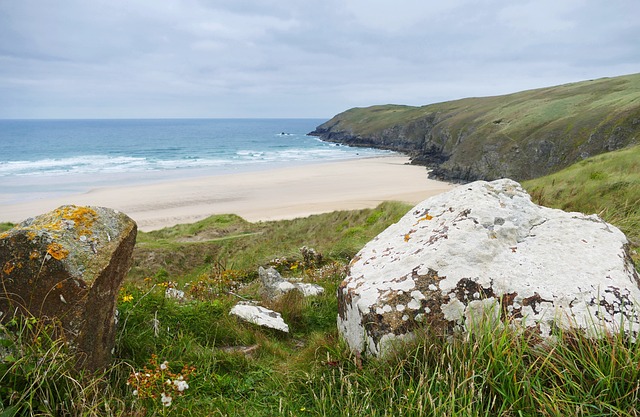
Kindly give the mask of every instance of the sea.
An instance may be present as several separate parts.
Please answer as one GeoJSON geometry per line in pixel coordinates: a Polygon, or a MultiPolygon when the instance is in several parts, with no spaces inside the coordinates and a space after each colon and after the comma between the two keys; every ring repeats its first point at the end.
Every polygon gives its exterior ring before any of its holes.
{"type": "Polygon", "coordinates": [[[365,148],[354,148],[326,142],[307,134],[323,123],[325,119],[175,119],[63,120],[6,120],[0,120],[0,205],[85,192],[97,187],[127,185],[204,176],[263,170],[279,167],[384,155],[391,152],[365,148]]]}

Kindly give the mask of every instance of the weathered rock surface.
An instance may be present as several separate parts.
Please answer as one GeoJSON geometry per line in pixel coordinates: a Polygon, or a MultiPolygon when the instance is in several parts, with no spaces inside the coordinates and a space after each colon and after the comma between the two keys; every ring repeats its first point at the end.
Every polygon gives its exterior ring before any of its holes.
{"type": "Polygon", "coordinates": [[[25,221],[14,228],[0,235],[0,276],[2,284],[2,296],[0,300],[1,320],[6,320],[16,314],[58,320],[67,340],[78,355],[78,366],[90,370],[98,370],[108,365],[115,340],[115,314],[116,302],[120,286],[129,268],[137,231],[136,223],[124,214],[107,208],[94,207],[62,206],[56,210],[25,221]]]}
{"type": "Polygon", "coordinates": [[[280,313],[274,311],[251,303],[241,302],[236,305],[231,309],[229,314],[236,316],[245,321],[261,326],[278,330],[287,333],[289,332],[289,327],[284,321],[280,313]]]}
{"type": "Polygon", "coordinates": [[[275,268],[271,267],[267,269],[259,267],[259,275],[262,285],[261,289],[264,297],[271,300],[276,299],[287,293],[287,292],[296,290],[302,293],[303,297],[321,295],[324,291],[324,288],[318,285],[314,284],[298,282],[291,282],[283,278],[275,268]]]}
{"type": "Polygon", "coordinates": [[[640,299],[640,280],[628,252],[628,243],[624,234],[595,215],[565,212],[535,205],[518,183],[506,179],[492,182],[478,181],[425,200],[369,243],[357,254],[350,266],[350,272],[339,288],[339,331],[353,350],[377,355],[383,352],[393,340],[403,338],[422,325],[435,326],[445,332],[468,331],[478,317],[488,313],[498,320],[512,319],[544,336],[549,336],[553,325],[581,330],[593,336],[618,329],[621,324],[635,336],[640,329],[637,303],[640,299]]]}

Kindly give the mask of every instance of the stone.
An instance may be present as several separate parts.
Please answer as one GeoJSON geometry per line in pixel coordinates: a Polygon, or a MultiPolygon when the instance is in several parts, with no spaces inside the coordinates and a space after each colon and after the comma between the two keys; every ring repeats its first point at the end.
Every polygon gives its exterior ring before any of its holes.
{"type": "Polygon", "coordinates": [[[274,300],[280,297],[290,291],[296,290],[301,292],[304,297],[321,295],[324,291],[324,288],[315,284],[296,282],[291,282],[283,278],[275,268],[271,267],[267,269],[259,266],[259,276],[261,280],[262,286],[261,288],[262,294],[266,299],[274,300]]]}
{"type": "Polygon", "coordinates": [[[549,337],[554,324],[564,329],[576,329],[592,337],[622,329],[635,338],[640,327],[637,306],[640,296],[640,281],[630,256],[628,242],[623,233],[597,216],[566,212],[536,205],[518,183],[507,179],[490,182],[480,181],[457,187],[451,191],[425,200],[367,244],[352,260],[348,275],[338,289],[338,329],[353,351],[374,355],[383,354],[395,341],[412,336],[415,329],[426,324],[447,334],[472,331],[475,321],[487,314],[497,320],[519,324],[543,337],[549,337]]]}
{"type": "Polygon", "coordinates": [[[179,301],[184,301],[186,297],[184,291],[176,289],[177,288],[167,288],[165,291],[165,297],[175,299],[179,301]]]}
{"type": "Polygon", "coordinates": [[[324,293],[324,288],[320,286],[315,284],[298,282],[293,284],[299,292],[300,291],[304,297],[318,296],[324,293]]]}
{"type": "Polygon", "coordinates": [[[0,235],[0,273],[3,295],[0,299],[0,321],[7,321],[15,315],[32,316],[46,320],[54,320],[60,324],[64,338],[78,357],[77,367],[92,371],[104,369],[110,362],[116,334],[115,316],[117,299],[120,287],[129,269],[137,232],[136,223],[124,214],[108,208],[98,207],[84,207],[69,205],[25,221],[0,235]]]}
{"type": "Polygon", "coordinates": [[[284,321],[280,313],[274,311],[261,306],[259,306],[249,302],[240,302],[231,309],[229,314],[236,316],[241,319],[260,326],[275,329],[287,333],[289,332],[289,327],[284,321]]]}

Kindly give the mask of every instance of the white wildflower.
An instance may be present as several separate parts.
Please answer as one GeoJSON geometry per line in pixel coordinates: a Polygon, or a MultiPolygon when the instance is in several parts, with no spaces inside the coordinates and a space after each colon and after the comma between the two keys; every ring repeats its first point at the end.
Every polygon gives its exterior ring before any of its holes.
{"type": "Polygon", "coordinates": [[[167,394],[163,392],[161,397],[161,401],[164,407],[168,407],[170,406],[172,402],[172,397],[169,395],[165,395],[167,394]]]}
{"type": "Polygon", "coordinates": [[[168,367],[168,361],[164,361],[160,366],[161,371],[162,370],[166,370],[168,367]]]}
{"type": "Polygon", "coordinates": [[[132,392],[133,396],[138,396],[138,390],[135,390],[132,392]]]}
{"type": "Polygon", "coordinates": [[[173,382],[179,392],[181,392],[189,388],[189,387],[188,383],[181,378],[177,380],[174,380],[173,382]]]}

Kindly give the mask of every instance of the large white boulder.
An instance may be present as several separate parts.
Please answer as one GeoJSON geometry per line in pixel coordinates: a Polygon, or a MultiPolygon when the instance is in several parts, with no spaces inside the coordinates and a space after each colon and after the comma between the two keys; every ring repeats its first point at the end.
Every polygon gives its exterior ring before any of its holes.
{"type": "Polygon", "coordinates": [[[425,200],[366,245],[351,262],[349,274],[338,290],[339,304],[338,329],[353,350],[376,355],[382,354],[392,341],[411,335],[413,330],[422,325],[435,326],[447,332],[468,330],[474,319],[490,312],[498,319],[511,319],[535,330],[543,337],[549,336],[554,324],[564,328],[578,328],[594,336],[606,331],[617,331],[621,325],[635,336],[640,328],[637,303],[640,298],[640,280],[628,252],[628,241],[621,231],[594,215],[586,215],[542,207],[532,203],[528,194],[514,181],[504,179],[491,182],[478,181],[425,200]]]}

